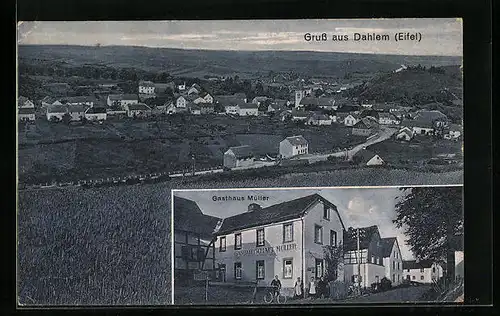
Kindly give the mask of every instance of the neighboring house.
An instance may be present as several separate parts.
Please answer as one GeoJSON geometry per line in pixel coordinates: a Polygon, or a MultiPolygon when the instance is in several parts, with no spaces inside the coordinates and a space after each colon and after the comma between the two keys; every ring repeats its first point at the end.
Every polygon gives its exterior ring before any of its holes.
{"type": "Polygon", "coordinates": [[[176,105],[173,102],[169,103],[166,107],[166,113],[168,114],[172,114],[177,113],[177,109],[176,105]]]}
{"type": "Polygon", "coordinates": [[[188,88],[187,95],[196,94],[200,94],[202,91],[201,85],[200,87],[197,83],[193,84],[189,89],[188,88]]]}
{"type": "Polygon", "coordinates": [[[317,114],[315,113],[308,118],[306,124],[309,125],[318,125],[316,126],[323,125],[330,125],[332,124],[332,120],[328,115],[322,114],[317,114]]]}
{"type": "Polygon", "coordinates": [[[109,106],[118,105],[124,108],[126,105],[131,104],[135,104],[139,103],[139,99],[137,95],[133,94],[109,94],[107,100],[107,105],[109,106]]]}
{"type": "Polygon", "coordinates": [[[102,107],[89,107],[85,112],[85,119],[89,121],[103,121],[107,119],[107,113],[106,108],[102,107]]]}
{"type": "Polygon", "coordinates": [[[259,108],[258,104],[254,103],[240,103],[238,104],[239,110],[239,115],[242,116],[258,116],[259,112],[258,110],[259,108]]]}
{"type": "Polygon", "coordinates": [[[343,122],[345,126],[354,126],[358,121],[353,115],[349,114],[344,118],[343,122]]]}
{"type": "Polygon", "coordinates": [[[97,101],[94,97],[88,96],[77,96],[73,97],[67,97],[62,99],[61,101],[68,106],[79,106],[92,107],[97,101]]]}
{"type": "Polygon", "coordinates": [[[180,91],[184,91],[186,88],[186,84],[184,83],[179,85],[178,86],[178,90],[180,91]]]}
{"type": "Polygon", "coordinates": [[[28,121],[35,121],[35,111],[34,107],[19,107],[18,110],[18,120],[23,122],[28,121]]]}
{"type": "Polygon", "coordinates": [[[55,102],[59,102],[60,103],[59,105],[63,104],[57,100],[57,99],[50,96],[45,96],[41,101],[41,106],[43,107],[47,107],[51,105],[56,105],[55,102]]]}
{"type": "Polygon", "coordinates": [[[421,121],[425,122],[430,123],[435,127],[446,127],[448,124],[448,119],[446,115],[441,112],[437,110],[418,110],[412,115],[414,120],[417,121],[421,121]]]}
{"type": "Polygon", "coordinates": [[[386,270],[383,259],[383,251],[380,233],[377,226],[371,226],[369,227],[355,228],[349,227],[344,233],[344,280],[349,283],[353,283],[358,281],[356,276],[360,275],[361,279],[360,284],[362,288],[369,288],[374,283],[380,283],[381,279],[386,276],[386,270]],[[358,228],[359,230],[359,250],[358,247],[358,228]]]}
{"type": "Polygon", "coordinates": [[[417,262],[416,260],[411,260],[407,261],[403,261],[403,268],[404,278],[409,281],[412,281],[422,283],[431,283],[438,280],[443,275],[441,266],[434,262],[430,260],[422,260],[417,262]]]}
{"type": "Polygon", "coordinates": [[[201,103],[210,103],[210,104],[214,103],[214,99],[212,95],[206,92],[200,94],[200,97],[203,98],[204,101],[201,103]]]}
{"type": "Polygon", "coordinates": [[[396,286],[401,284],[403,280],[403,262],[400,249],[397,238],[393,237],[389,237],[387,238],[383,238],[380,240],[382,248],[383,263],[385,267],[385,274],[386,278],[392,282],[392,286],[396,286]]]}
{"type": "Polygon", "coordinates": [[[300,111],[301,110],[297,111],[293,110],[291,113],[292,118],[291,116],[292,121],[302,121],[306,122],[310,115],[310,112],[300,111]]]}
{"type": "Polygon", "coordinates": [[[19,96],[18,101],[18,108],[34,108],[34,103],[32,101],[27,98],[23,96],[19,96]]]}
{"type": "Polygon", "coordinates": [[[352,128],[352,135],[363,136],[368,136],[375,133],[378,129],[378,123],[375,118],[369,117],[364,117],[364,118],[358,121],[352,128]]]}
{"type": "Polygon", "coordinates": [[[308,143],[306,139],[301,135],[296,135],[298,136],[293,136],[285,138],[284,140],[280,142],[279,153],[281,158],[288,158],[293,157],[299,155],[308,154],[308,143]]]}
{"type": "Polygon", "coordinates": [[[239,115],[240,109],[238,104],[228,104],[224,107],[226,115],[227,114],[238,115],[239,115]]]}
{"type": "MultiPolygon", "coordinates": [[[[174,236],[174,280],[179,283],[193,281],[195,272],[202,270],[212,274],[215,268],[215,246],[213,234],[216,227],[220,219],[215,217],[204,214],[196,202],[176,196],[174,196],[173,206],[174,236]]],[[[214,279],[214,275],[210,275],[214,279]]]]}
{"type": "Polygon", "coordinates": [[[188,108],[191,114],[196,115],[200,115],[201,113],[201,108],[196,104],[192,103],[188,103],[188,108]]]}
{"type": "Polygon", "coordinates": [[[254,162],[255,156],[252,148],[247,145],[242,146],[231,147],[224,153],[223,164],[225,168],[247,167],[252,165],[254,162]]]}
{"type": "MultiPolygon", "coordinates": [[[[338,247],[343,244],[343,232],[345,228],[337,206],[318,194],[303,197],[264,207],[250,200],[245,212],[225,218],[220,221],[220,227],[216,232],[216,264],[221,276],[219,281],[236,284],[241,283],[246,284],[253,283],[257,280],[259,286],[268,286],[275,275],[279,276],[283,294],[292,297],[295,281],[300,277],[307,284],[312,277],[317,278],[326,277],[327,262],[324,251],[325,247],[338,247]]],[[[341,263],[332,276],[336,280],[345,280],[341,263]]]]}
{"type": "Polygon", "coordinates": [[[71,117],[71,121],[81,121],[85,116],[86,107],[81,105],[71,105],[69,106],[68,107],[68,112],[71,117]]]}
{"type": "Polygon", "coordinates": [[[155,84],[151,81],[140,81],[139,84],[139,90],[138,88],[139,94],[151,94],[149,95],[155,94],[155,84]]]}
{"type": "Polygon", "coordinates": [[[383,165],[385,163],[384,162],[380,156],[366,149],[363,149],[359,151],[353,156],[353,161],[359,164],[369,166],[383,165]]]}
{"type": "Polygon", "coordinates": [[[188,101],[185,97],[181,95],[176,98],[176,107],[179,108],[186,108],[188,101]]]}
{"type": "Polygon", "coordinates": [[[384,125],[395,125],[400,124],[400,121],[393,113],[381,112],[378,115],[378,120],[379,124],[384,125]]]}
{"type": "Polygon", "coordinates": [[[139,103],[135,104],[130,104],[126,106],[127,116],[130,117],[148,117],[152,115],[152,108],[147,105],[143,103],[139,103]]]}
{"type": "Polygon", "coordinates": [[[335,109],[335,105],[336,101],[334,98],[322,97],[305,97],[301,99],[300,104],[299,106],[303,107],[308,106],[313,106],[318,107],[324,109],[329,109],[327,110],[335,109]]]}
{"type": "Polygon", "coordinates": [[[215,108],[213,104],[211,103],[203,103],[199,105],[201,114],[213,114],[215,112],[215,108]]]}
{"type": "Polygon", "coordinates": [[[434,125],[432,122],[420,120],[403,120],[401,124],[401,125],[412,129],[414,135],[433,135],[435,130],[434,125]]]}
{"type": "Polygon", "coordinates": [[[450,124],[446,127],[445,131],[447,132],[442,136],[446,139],[455,139],[459,138],[462,134],[462,126],[457,124],[450,124]]]}
{"type": "Polygon", "coordinates": [[[291,120],[293,118],[292,111],[288,110],[284,110],[279,113],[279,117],[280,121],[284,122],[285,121],[291,120]]]}
{"type": "Polygon", "coordinates": [[[260,106],[263,102],[267,101],[269,98],[265,96],[259,96],[255,97],[252,101],[252,103],[254,103],[260,106]]]}
{"type": "Polygon", "coordinates": [[[51,105],[47,106],[46,111],[46,116],[48,121],[52,121],[54,120],[61,121],[66,113],[67,113],[67,107],[63,105],[57,104],[53,104],[55,105],[51,105]]]}
{"type": "Polygon", "coordinates": [[[154,93],[157,94],[164,94],[169,87],[173,93],[175,86],[174,82],[171,82],[167,83],[154,83],[154,93]]]}
{"type": "Polygon", "coordinates": [[[410,141],[413,137],[413,130],[407,127],[403,127],[402,129],[398,131],[396,135],[396,139],[399,140],[410,141]]]}

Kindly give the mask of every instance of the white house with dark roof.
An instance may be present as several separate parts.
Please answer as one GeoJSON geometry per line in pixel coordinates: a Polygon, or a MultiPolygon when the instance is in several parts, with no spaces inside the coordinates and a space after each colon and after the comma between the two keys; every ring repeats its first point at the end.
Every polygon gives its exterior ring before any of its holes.
{"type": "Polygon", "coordinates": [[[35,121],[35,109],[30,107],[19,107],[18,110],[18,120],[23,122],[30,121],[35,121]]]}
{"type": "Polygon", "coordinates": [[[354,126],[358,121],[358,120],[354,115],[350,114],[349,114],[344,118],[343,122],[345,126],[354,126]]]}
{"type": "Polygon", "coordinates": [[[383,263],[385,267],[385,274],[386,278],[392,282],[392,286],[396,286],[401,284],[403,280],[403,261],[399,245],[397,238],[393,237],[386,238],[381,238],[380,242],[381,242],[382,251],[383,263]]]}
{"type": "Polygon", "coordinates": [[[79,106],[92,107],[97,101],[95,97],[91,96],[76,96],[72,97],[66,97],[62,99],[66,105],[71,106],[79,106]]]}
{"type": "Polygon", "coordinates": [[[107,119],[107,113],[106,108],[102,107],[89,107],[85,112],[85,119],[89,121],[103,121],[107,119]]]}
{"type": "Polygon", "coordinates": [[[284,140],[280,142],[279,151],[279,156],[286,159],[292,157],[299,155],[308,154],[308,143],[306,139],[301,135],[296,135],[298,136],[293,136],[285,138],[284,140]]]}
{"type": "Polygon", "coordinates": [[[448,124],[448,117],[444,114],[441,112],[437,110],[419,110],[412,114],[412,118],[416,121],[420,121],[432,124],[435,127],[446,127],[448,124]]]}
{"type": "Polygon", "coordinates": [[[85,111],[88,108],[82,105],[71,105],[69,106],[68,107],[68,112],[71,117],[71,121],[81,121],[85,116],[85,111]]]}
{"type": "Polygon", "coordinates": [[[385,112],[380,112],[378,115],[379,119],[378,120],[379,124],[384,125],[396,125],[400,124],[400,119],[397,118],[393,113],[385,112]]]}
{"type": "Polygon", "coordinates": [[[375,166],[382,165],[385,163],[383,159],[377,154],[369,150],[365,149],[361,149],[361,150],[354,154],[352,160],[361,165],[370,166],[375,166]]]}
{"type": "Polygon", "coordinates": [[[396,139],[399,140],[410,141],[413,137],[414,133],[413,130],[407,127],[404,127],[398,131],[395,135],[396,139]]]}
{"type": "Polygon", "coordinates": [[[177,108],[186,108],[188,101],[186,97],[182,95],[181,95],[176,98],[175,103],[177,108]]]}
{"type": "Polygon", "coordinates": [[[61,104],[55,104],[47,106],[46,111],[46,116],[48,121],[52,121],[56,120],[57,121],[61,121],[66,113],[67,113],[67,107],[61,104]]]}
{"type": "Polygon", "coordinates": [[[127,116],[130,117],[148,117],[152,115],[152,108],[147,105],[143,103],[139,103],[135,104],[129,104],[125,106],[125,108],[127,112],[127,116]]]}
{"type": "Polygon", "coordinates": [[[368,136],[373,134],[377,132],[379,128],[379,127],[378,123],[376,119],[372,117],[365,117],[360,120],[352,127],[352,132],[351,130],[352,135],[363,136],[368,136]]]}
{"type": "Polygon", "coordinates": [[[254,103],[244,103],[240,102],[238,105],[239,113],[237,113],[241,116],[258,116],[259,112],[258,110],[259,108],[258,104],[254,103]]]}
{"type": "MultiPolygon", "coordinates": [[[[324,252],[324,246],[338,247],[343,244],[343,232],[345,228],[336,206],[328,200],[317,194],[313,194],[270,206],[263,207],[257,203],[259,196],[243,195],[235,198],[243,199],[249,202],[248,207],[239,214],[222,219],[216,232],[216,268],[224,274],[226,283],[253,283],[257,281],[259,286],[268,286],[276,274],[281,281],[283,294],[292,295],[295,282],[299,276],[307,284],[312,277],[318,278],[325,276],[326,263],[324,252]]],[[[344,280],[342,265],[339,265],[338,269],[332,277],[336,280],[344,280]]]]}
{"type": "Polygon", "coordinates": [[[403,271],[404,277],[407,281],[411,281],[421,283],[431,283],[438,280],[439,278],[443,276],[443,270],[441,266],[435,262],[430,260],[421,260],[419,261],[415,260],[410,260],[406,261],[403,261],[403,271]]]}
{"type": "Polygon", "coordinates": [[[332,124],[332,120],[328,115],[315,113],[311,115],[308,117],[306,124],[309,125],[321,126],[322,125],[330,125],[332,124]]]}
{"type": "Polygon", "coordinates": [[[34,108],[34,103],[29,99],[23,96],[19,96],[18,99],[18,108],[34,108]]]}
{"type": "Polygon", "coordinates": [[[247,145],[231,147],[224,153],[223,161],[224,168],[230,168],[247,167],[253,165],[255,159],[255,155],[252,147],[247,145]]]}
{"type": "MultiPolygon", "coordinates": [[[[173,218],[174,222],[174,281],[179,283],[192,280],[195,273],[201,270],[211,273],[215,270],[215,246],[213,233],[220,219],[216,217],[204,214],[196,202],[176,196],[174,196],[173,206],[174,208],[174,214],[173,218]]],[[[212,281],[216,276],[212,275],[212,281]]]]}
{"type": "Polygon", "coordinates": [[[416,120],[406,119],[408,120],[403,120],[401,123],[402,126],[410,128],[413,132],[413,135],[433,135],[435,131],[435,128],[433,122],[422,120],[416,120]]]}
{"type": "Polygon", "coordinates": [[[196,83],[195,83],[188,89],[187,94],[187,95],[196,94],[200,94],[203,90],[201,86],[196,83]]]}
{"type": "Polygon", "coordinates": [[[122,107],[124,107],[129,104],[135,104],[139,103],[139,99],[137,95],[135,94],[109,94],[107,100],[107,105],[111,107],[111,106],[118,105],[122,107]]]}
{"type": "Polygon", "coordinates": [[[139,94],[151,94],[149,95],[155,94],[155,84],[151,81],[147,81],[141,80],[140,82],[139,80],[139,84],[138,88],[139,94]]]}

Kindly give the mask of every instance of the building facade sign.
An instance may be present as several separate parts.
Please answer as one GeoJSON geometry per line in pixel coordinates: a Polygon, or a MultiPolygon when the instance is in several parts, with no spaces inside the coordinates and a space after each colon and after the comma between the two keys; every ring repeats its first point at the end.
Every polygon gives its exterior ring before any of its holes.
{"type": "Polygon", "coordinates": [[[291,244],[278,245],[274,247],[262,247],[256,248],[237,251],[234,252],[234,256],[237,257],[247,256],[260,255],[276,255],[276,253],[290,251],[296,251],[297,249],[297,244],[295,243],[289,243],[291,244]]]}

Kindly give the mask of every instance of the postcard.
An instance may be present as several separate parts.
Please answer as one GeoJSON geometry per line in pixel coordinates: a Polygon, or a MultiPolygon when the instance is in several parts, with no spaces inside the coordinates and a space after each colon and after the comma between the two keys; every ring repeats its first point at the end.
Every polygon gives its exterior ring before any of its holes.
{"type": "MultiPolygon", "coordinates": [[[[211,261],[194,251],[195,261],[177,260],[171,249],[173,220],[182,212],[172,208],[172,190],[275,188],[272,198],[262,191],[241,195],[214,195],[225,213],[209,215],[222,219],[237,215],[250,200],[265,208],[297,198],[279,188],[332,187],[450,187],[463,186],[463,135],[462,20],[458,19],[417,19],[366,19],[113,21],[22,21],[18,23],[17,68],[17,179],[18,199],[17,222],[17,294],[19,306],[169,305],[184,291],[194,291],[175,304],[210,302],[226,292],[209,293],[205,301],[190,287],[172,288],[172,279],[178,280],[178,264],[184,264],[191,282],[195,275],[221,290],[225,279],[233,282],[238,268],[242,282],[254,282],[257,272],[259,287],[277,275],[287,299],[292,299],[293,282],[300,276],[304,295],[311,278],[327,280],[327,263],[316,266],[300,243],[275,243],[283,233],[264,233],[264,246],[236,251],[243,259],[291,254],[272,264],[242,261],[240,268],[222,255],[235,254],[234,248],[223,253],[216,249],[219,245],[199,245],[213,250],[211,261]],[[241,202],[234,210],[224,207],[241,202]]],[[[422,283],[418,272],[405,273],[409,269],[441,269],[444,265],[434,254],[423,268],[427,254],[404,255],[405,239],[394,230],[386,231],[376,224],[353,222],[353,228],[377,226],[379,239],[398,237],[392,245],[402,251],[395,280],[381,253],[373,265],[378,272],[367,276],[344,269],[339,276],[345,286],[356,275],[356,295],[380,291],[384,278],[394,286],[422,283]],[[404,264],[419,259],[420,263],[404,264]]],[[[220,303],[234,304],[248,301],[245,289],[240,296],[220,303]]],[[[342,225],[334,228],[338,242],[347,236],[342,225]]],[[[435,297],[449,291],[451,274],[448,267],[447,284],[435,297]]],[[[227,248],[233,247],[233,230],[227,230],[227,248]]],[[[424,286],[400,290],[424,294],[424,286]]],[[[361,189],[348,192],[387,192],[375,189],[361,189]]],[[[330,231],[325,226],[324,243],[328,245],[330,231]]],[[[339,206],[323,195],[320,202],[339,206]]],[[[329,216],[341,222],[336,210],[329,216]]],[[[191,195],[192,203],[205,203],[191,195]]],[[[210,236],[198,242],[212,242],[210,236]]],[[[424,281],[431,289],[429,276],[424,281]]]]}

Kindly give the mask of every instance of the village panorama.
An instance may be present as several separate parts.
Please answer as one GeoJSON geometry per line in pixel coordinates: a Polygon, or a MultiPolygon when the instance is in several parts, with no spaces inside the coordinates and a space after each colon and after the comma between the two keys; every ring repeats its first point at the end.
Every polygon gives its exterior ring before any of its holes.
{"type": "MultiPolygon", "coordinates": [[[[331,53],[257,52],[206,51],[120,47],[46,46],[19,45],[18,117],[19,121],[19,184],[21,188],[64,186],[120,185],[145,181],[167,181],[176,177],[246,178],[333,172],[363,171],[346,185],[358,185],[374,174],[377,178],[375,185],[422,184],[462,184],[462,75],[458,59],[450,57],[393,56],[331,53]],[[415,183],[419,178],[410,176],[410,172],[428,175],[424,183],[415,183]],[[399,172],[397,176],[390,175],[395,169],[399,172]],[[281,55],[285,61],[275,62],[281,55]]],[[[327,186],[335,183],[313,183],[327,186]]]]}

